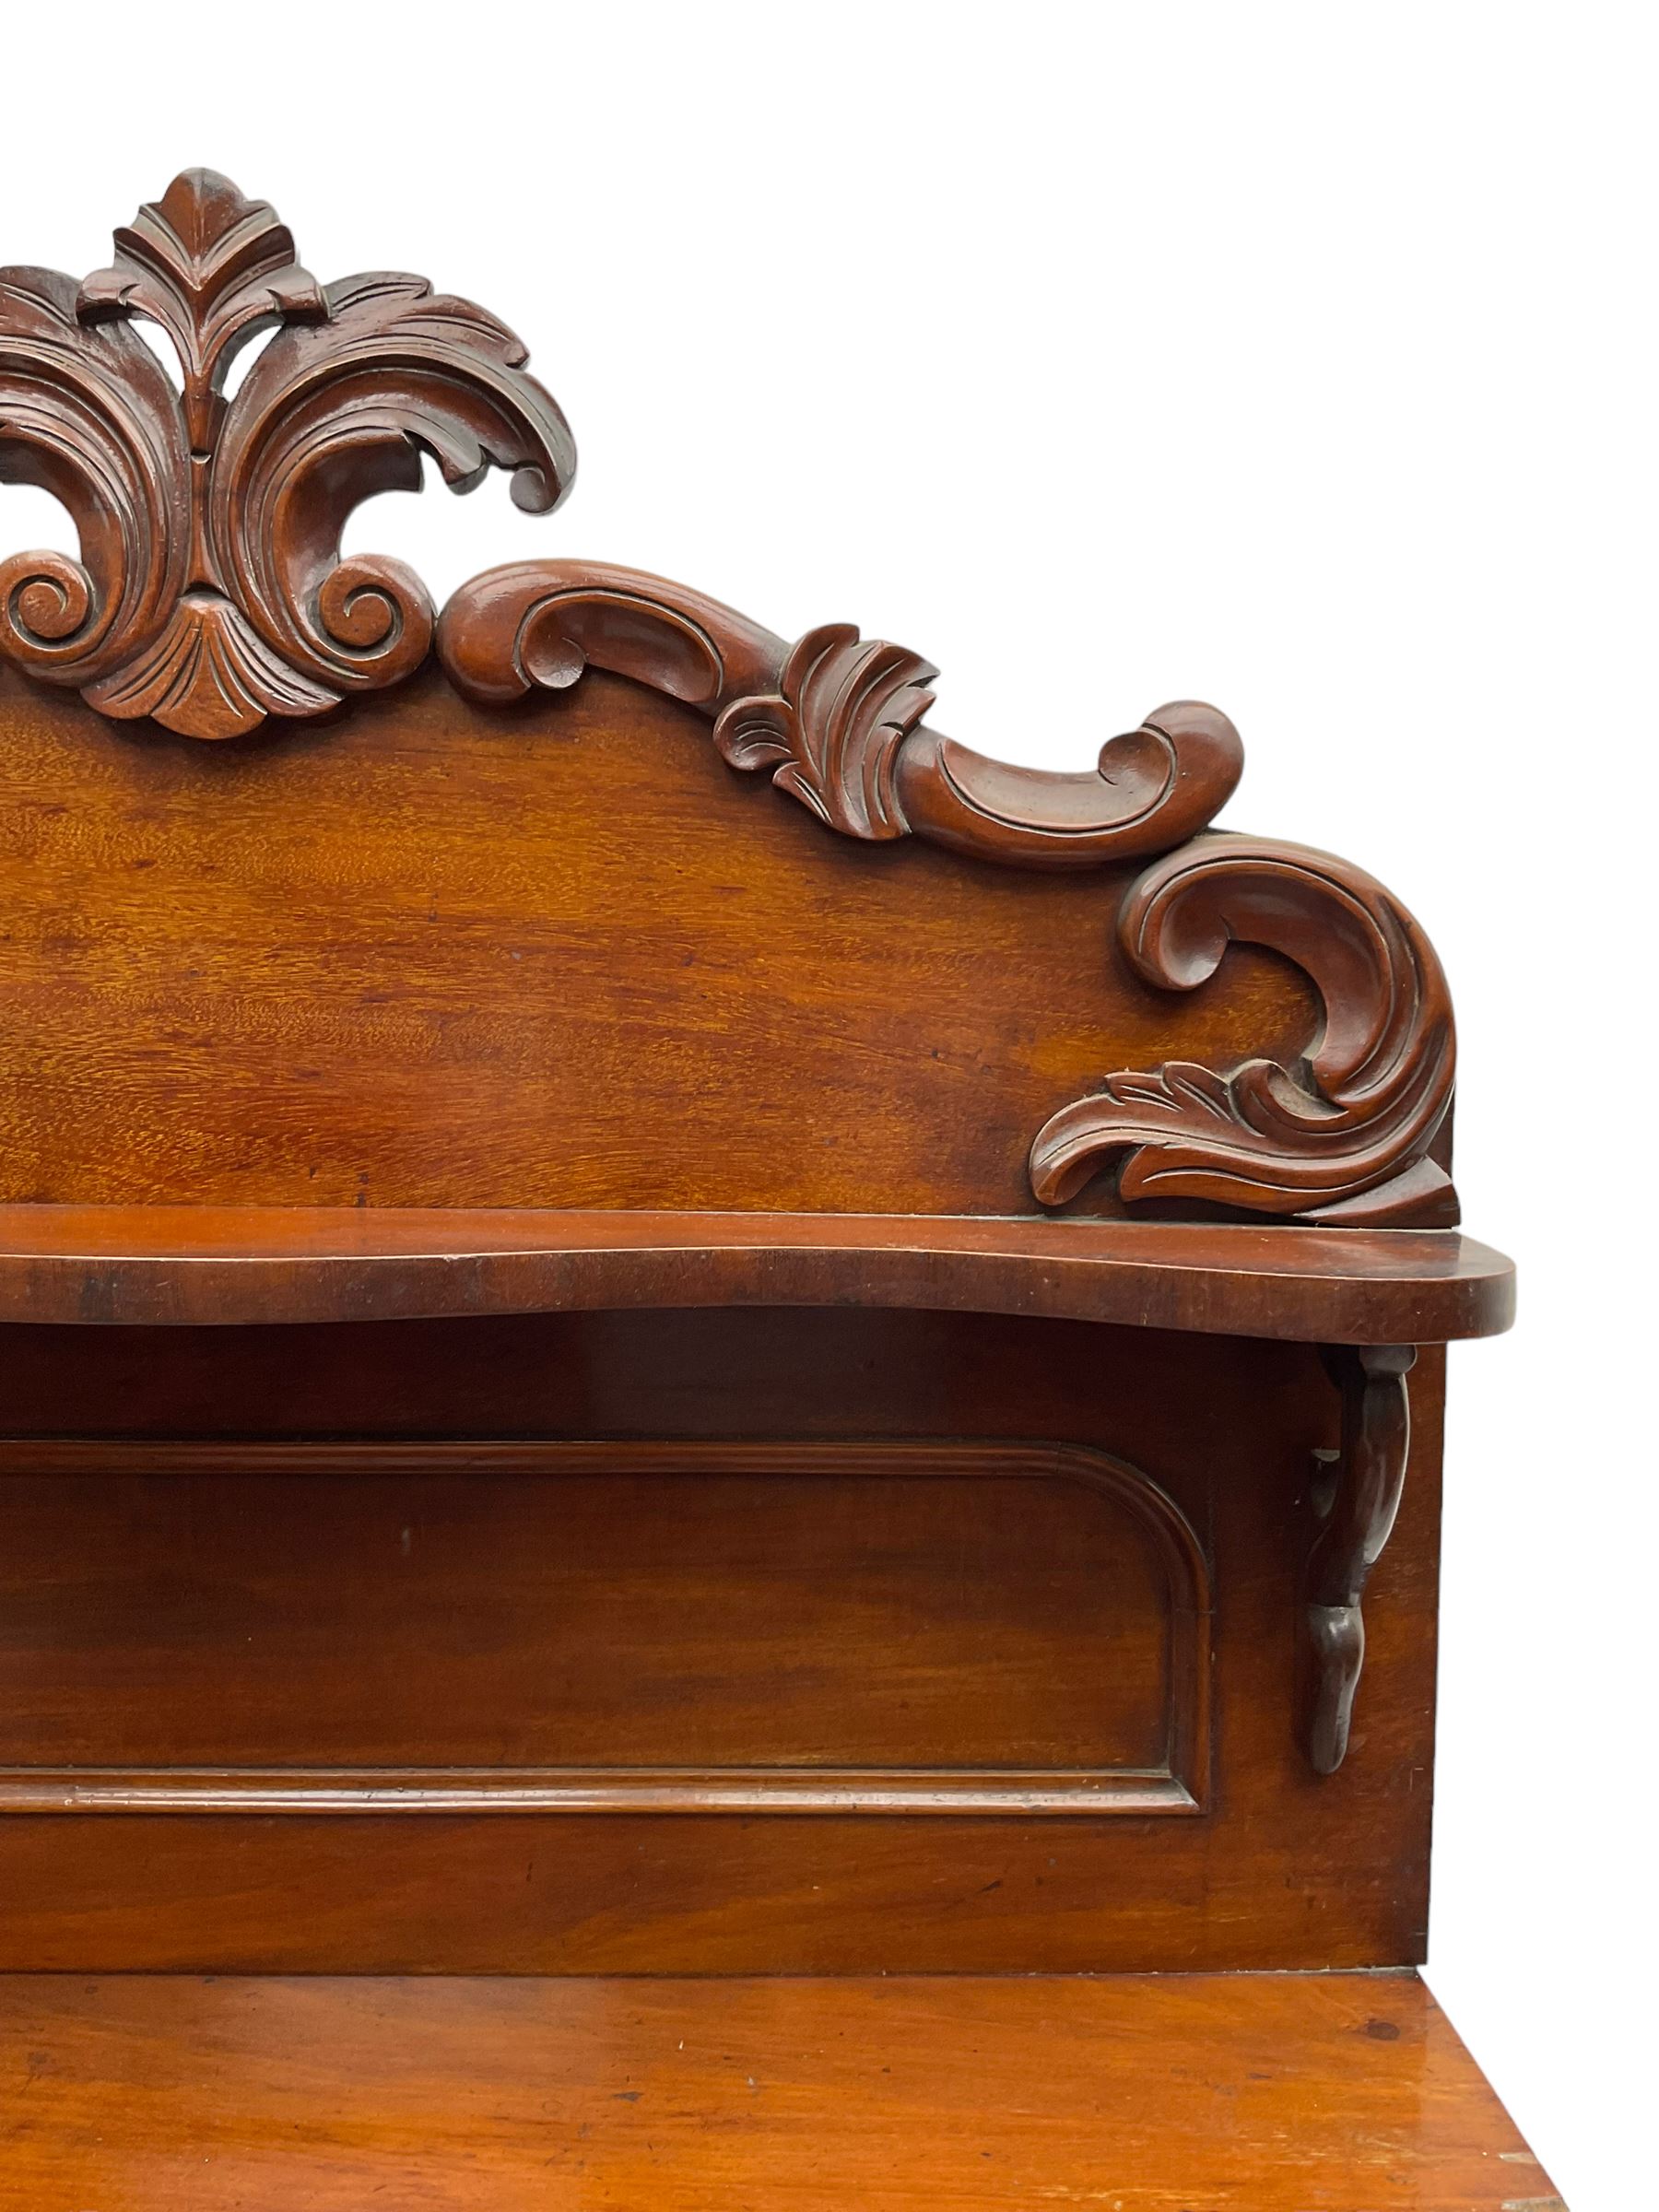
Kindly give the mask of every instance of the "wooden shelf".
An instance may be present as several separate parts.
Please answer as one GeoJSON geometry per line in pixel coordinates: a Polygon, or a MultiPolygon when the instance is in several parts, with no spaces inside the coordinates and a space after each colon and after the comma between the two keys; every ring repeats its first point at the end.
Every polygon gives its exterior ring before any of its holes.
{"type": "Polygon", "coordinates": [[[1500,1334],[1513,1318],[1513,1266],[1500,1254],[1453,1231],[1012,1218],[597,1211],[0,1206],[0,1322],[156,1325],[367,1321],[584,1309],[763,1304],[914,1307],[1077,1319],[1161,1329],[1346,1344],[1428,1343],[1500,1334]]]}
{"type": "Polygon", "coordinates": [[[0,2212],[359,2212],[372,2203],[450,2212],[528,2212],[564,2203],[681,2212],[942,2212],[1031,2204],[1108,2206],[1114,2212],[1485,2212],[1558,2206],[1547,2180],[1443,2017],[1414,1974],[794,1980],[390,1980],[15,1977],[1,1979],[0,2212]]]}

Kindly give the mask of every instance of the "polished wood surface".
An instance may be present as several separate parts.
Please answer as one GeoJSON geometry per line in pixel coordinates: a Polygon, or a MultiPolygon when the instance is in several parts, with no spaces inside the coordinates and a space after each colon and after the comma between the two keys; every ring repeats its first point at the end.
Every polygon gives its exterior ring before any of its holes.
{"type": "MultiPolygon", "coordinates": [[[[466,704],[434,669],[355,704],[347,722],[212,746],[118,724],[0,667],[0,850],[6,865],[5,1048],[0,1056],[0,1202],[1036,1214],[1027,1159],[1037,1128],[1114,1068],[1186,1060],[1298,1062],[1321,1023],[1315,989],[1294,966],[1242,943],[1209,985],[1191,993],[1159,990],[1115,957],[1111,931],[1135,864],[1110,861],[1081,874],[996,866],[912,840],[879,845],[842,838],[721,760],[696,710],[605,671],[509,710],[466,704]]],[[[1124,1211],[1105,1177],[1095,1178],[1083,1210],[1124,1211]]]]}
{"type": "Polygon", "coordinates": [[[1455,1224],[1448,1151],[1456,1043],[1446,982],[1428,935],[1383,885],[1333,854],[1209,829],[1243,768],[1239,733],[1217,708],[1176,700],[1100,747],[1094,770],[1050,774],[988,760],[926,726],[936,669],[911,649],[822,622],[792,645],[700,592],[613,564],[564,559],[487,571],[436,609],[405,563],[341,550],[347,521],[373,494],[419,487],[424,451],[459,489],[502,467],[522,507],[548,512],[573,480],[574,441],[513,334],[477,306],[396,271],[318,285],[274,210],[212,171],[190,170],[116,232],[114,263],[82,281],[29,265],[0,268],[0,477],[56,493],[77,523],[80,555],[26,551],[0,563],[0,662],[22,674],[0,694],[0,847],[7,852],[16,1086],[0,1086],[0,1194],[30,1200],[724,1205],[996,1212],[1022,1203],[1187,1206],[1373,1226],[1455,1224]],[[1041,913],[1028,886],[1015,923],[959,870],[906,878],[905,912],[867,911],[874,877],[849,858],[903,841],[1028,875],[1084,871],[1097,880],[1041,913]],[[841,850],[792,885],[786,841],[718,840],[741,818],[733,772],[761,774],[841,850]],[[182,365],[176,392],[133,322],[164,329],[182,365]],[[342,732],[335,710],[368,694],[396,705],[342,732]],[[913,1124],[920,1145],[884,1161],[880,1140],[913,1124]],[[262,331],[270,340],[232,390],[235,357],[262,331]],[[734,1153],[751,1171],[742,1198],[717,1170],[734,1153]],[[661,754],[706,755],[702,779],[661,754]],[[434,650],[448,683],[419,682],[434,650]]]}
{"type": "Polygon", "coordinates": [[[1240,1225],[901,1217],[542,1210],[9,1206],[0,1206],[0,1321],[165,1325],[405,1318],[606,1307],[845,1303],[997,1312],[1327,1343],[1440,1342],[1501,1332],[1513,1317],[1513,1267],[1502,1255],[1456,1232],[1266,1229],[1240,1225]]]}
{"type": "Polygon", "coordinates": [[[493,316],[397,272],[318,285],[270,206],[193,170],[117,233],[114,264],[88,278],[0,269],[0,475],[57,494],[81,544],[0,563],[0,2212],[352,2212],[394,2198],[469,2212],[569,2197],[697,2212],[1083,2202],[1143,2212],[1516,2212],[1547,2189],[1415,1981],[1373,1973],[1421,1959],[1427,1922],[1444,1344],[1509,1325],[1510,1263],[1453,1233],[1452,1001],[1429,935],[1384,885],[1335,855],[1212,827],[1243,767],[1239,733],[1217,708],[1176,700],[1056,775],[987,760],[931,728],[933,665],[839,620],[789,641],[688,586],[578,558],[488,570],[437,607],[403,563],[341,550],[353,511],[436,461],[458,489],[501,467],[529,510],[557,506],[575,468],[570,428],[493,316]],[[201,1972],[418,1978],[205,1983],[120,1977],[201,1972]],[[176,390],[132,322],[169,334],[176,390]]]}
{"type": "Polygon", "coordinates": [[[374,2202],[445,2212],[540,2212],[555,2202],[696,2212],[957,2212],[1058,2203],[1158,2212],[1562,2212],[1550,2184],[1432,2000],[1413,1975],[1051,1980],[392,1982],[0,1980],[0,2208],[13,2212],[359,2212],[374,2202]]]}
{"type": "Polygon", "coordinates": [[[0,1446],[0,1810],[826,1813],[1191,1814],[1208,1794],[1211,1593],[1204,1548],[1181,1510],[1137,1468],[1078,1447],[839,1441],[288,1447],[0,1446]],[[236,1697],[202,1695],[204,1672],[239,1683],[236,1697]],[[95,1620],[96,1632],[72,1643],[53,1624],[95,1620]],[[425,1770],[397,1771],[418,1748],[425,1770]]]}
{"type": "Polygon", "coordinates": [[[429,595],[403,562],[341,558],[341,532],[354,507],[377,492],[420,488],[419,445],[436,453],[452,485],[475,483],[492,461],[513,473],[517,502],[534,512],[556,506],[575,473],[575,446],[558,406],[523,370],[524,347],[493,316],[407,274],[377,271],[324,288],[297,260],[294,239],[268,204],[248,199],[221,174],[188,170],[115,235],[115,262],[80,283],[54,270],[0,269],[0,478],[43,484],[67,504],[79,530],[81,554],[24,553],[0,565],[0,649],[39,681],[77,689],[106,716],[147,718],[189,738],[225,740],[253,731],[269,716],[315,717],[354,691],[395,683],[427,656],[435,619],[429,595]],[[159,325],[172,341],[183,377],[179,392],[132,327],[135,317],[159,325]],[[232,397],[225,386],[235,356],[262,330],[275,333],[232,397]]]}
{"type": "MultiPolygon", "coordinates": [[[[1368,1658],[1342,1769],[1319,1777],[1299,1736],[1297,1665],[1316,1450],[1340,1446],[1342,1402],[1312,1346],[1036,1319],[843,1307],[622,1312],[238,1328],[14,1327],[0,1348],[0,1706],[13,1712],[0,1812],[0,1961],[18,1968],[344,1971],[852,1971],[1389,1966],[1421,1959],[1426,1927],[1442,1351],[1421,1354],[1399,1520],[1365,1590],[1368,1658]],[[1035,1443],[1106,1453],[1155,1486],[1195,1535],[1212,1595],[1208,1787],[1179,1754],[1205,1811],[1089,1799],[1087,1759],[1138,1755],[1157,1697],[1151,1623],[1182,1586],[1123,1505],[1085,1485],[1006,1476],[1035,1443]],[[661,1756],[676,1724],[723,1767],[668,1776],[618,1772],[621,1759],[661,1756]],[[948,1807],[930,1806],[920,1774],[938,1755],[997,1760],[948,1807]],[[876,1753],[908,1762],[885,1803],[866,1768],[839,1800],[822,1762],[876,1753]],[[912,1443],[935,1454],[935,1484],[871,1490],[872,1446],[900,1470],[912,1443]],[[605,1728],[606,1652],[577,1650],[577,1623],[611,1647],[633,1694],[605,1728]],[[531,1772],[523,1762],[597,1757],[609,1773],[531,1772]],[[817,1761],[813,1779],[753,1771],[781,1751],[817,1761]],[[646,1477],[653,1453],[697,1471],[646,1477]]],[[[1193,1648],[1171,1609],[1171,1650],[1193,1648]]]]}
{"type": "Polygon", "coordinates": [[[354,708],[348,726],[212,747],[125,728],[0,669],[0,848],[6,855],[8,1045],[0,1093],[0,1198],[31,1202],[594,1206],[979,1213],[1218,1208],[1400,1227],[1455,1220],[1444,1171],[1453,1052],[1442,979],[1418,928],[1378,884],[1324,854],[1203,836],[1146,870],[1105,853],[1085,873],[996,865],[922,844],[852,841],[732,774],[696,710],[603,670],[512,709],[468,705],[432,672],[354,708]]]}

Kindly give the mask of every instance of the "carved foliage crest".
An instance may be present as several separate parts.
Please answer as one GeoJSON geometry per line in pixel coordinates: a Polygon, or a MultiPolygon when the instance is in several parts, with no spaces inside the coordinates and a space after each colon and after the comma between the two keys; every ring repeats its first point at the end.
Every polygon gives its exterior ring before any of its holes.
{"type": "Polygon", "coordinates": [[[490,707],[577,684],[591,665],[653,688],[708,715],[718,751],[734,769],[760,771],[830,828],[865,841],[919,837],[985,861],[1053,870],[1149,859],[1116,917],[1120,956],[1145,983],[1179,993],[1202,987],[1237,940],[1271,947],[1309,974],[1324,1005],[1323,1026],[1295,1065],[1258,1057],[1227,1068],[1182,1060],[1107,1074],[1095,1090],[1052,1113],[1030,1146],[1030,1184],[1041,1204],[1065,1205],[1109,1165],[1124,1199],[1347,1222],[1454,1218],[1455,1198],[1430,1149],[1452,1099],[1454,1043],[1445,981],[1424,933],[1382,886],[1330,855],[1206,831],[1242,769],[1238,732],[1215,708],[1175,700],[1105,745],[1089,773],[1019,770],[985,758],[926,725],[935,670],[916,653],[837,623],[812,629],[793,646],[701,593],[593,561],[538,561],[487,571],[455,593],[440,621],[420,581],[400,561],[340,553],[347,516],[373,493],[419,488],[424,452],[459,491],[501,467],[522,508],[547,512],[568,490],[576,463],[570,429],[511,332],[477,307],[394,272],[318,285],[275,212],[211,171],[195,170],[115,234],[115,262],[82,283],[37,268],[0,268],[0,478],[44,487],[66,505],[79,530],[79,559],[41,551],[0,562],[0,655],[115,717],[147,716],[189,737],[230,738],[276,715],[308,717],[412,673],[433,647],[459,690],[490,707]],[[179,359],[178,389],[132,325],[140,317],[161,326],[179,359]],[[271,339],[233,392],[229,374],[241,349],[265,330],[271,339]]]}
{"type": "Polygon", "coordinates": [[[0,651],[39,679],[73,686],[108,715],[150,715],[182,735],[218,739],[248,731],[270,714],[310,715],[406,675],[429,651],[435,614],[425,587],[402,562],[340,557],[341,530],[353,509],[376,491],[419,488],[421,451],[432,453],[453,489],[469,489],[491,465],[514,472],[514,500],[535,512],[556,505],[574,475],[574,443],[556,403],[524,371],[524,349],[505,327],[468,301],[440,296],[419,276],[378,273],[324,287],[296,262],[293,238],[266,203],[248,201],[226,178],[188,171],[116,237],[116,262],[81,285],[51,271],[0,269],[0,479],[38,484],[64,500],[80,531],[81,557],[27,553],[0,564],[0,651]],[[129,325],[134,316],[159,324],[180,357],[181,392],[129,325]],[[226,377],[247,341],[275,324],[276,334],[232,396],[226,377]]]}

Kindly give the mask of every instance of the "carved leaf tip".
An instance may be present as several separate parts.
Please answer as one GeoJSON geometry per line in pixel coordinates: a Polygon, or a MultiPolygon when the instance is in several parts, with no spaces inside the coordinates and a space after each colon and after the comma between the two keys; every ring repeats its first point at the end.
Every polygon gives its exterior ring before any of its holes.
{"type": "Polygon", "coordinates": [[[713,729],[716,747],[730,765],[748,771],[771,767],[773,782],[830,826],[856,837],[878,841],[903,837],[911,830],[896,789],[897,759],[902,745],[935,701],[929,686],[939,671],[910,650],[880,641],[864,641],[853,625],[829,624],[809,631],[791,649],[776,694],[735,700],[722,712],[713,729]]]}
{"type": "Polygon", "coordinates": [[[219,741],[247,734],[273,714],[308,717],[336,704],[336,695],[303,678],[273,653],[230,602],[213,594],[190,594],[181,603],[160,640],[116,677],[87,692],[88,703],[116,719],[147,716],[177,735],[219,741]]]}
{"type": "Polygon", "coordinates": [[[291,252],[292,241],[267,201],[252,201],[228,176],[208,167],[194,167],[177,173],[159,200],[143,205],[134,228],[147,222],[148,228],[166,228],[187,263],[205,274],[216,250],[235,229],[250,222],[265,230],[280,230],[291,252]]]}
{"type": "Polygon", "coordinates": [[[1094,1091],[1053,1113],[1033,1140],[1029,1170],[1034,1194],[1046,1206],[1065,1205],[1103,1167],[1118,1162],[1118,1194],[1126,1200],[1200,1200],[1255,1212],[1343,1223],[1442,1226],[1456,1218],[1456,1198],[1445,1171],[1428,1153],[1451,1103],[1456,1053],[1449,997],[1437,958],[1418,924],[1380,883],[1332,856],[1224,833],[1198,838],[1152,865],[1131,888],[1119,915],[1119,942],[1131,968],[1154,987],[1179,992],[1201,987],[1237,941],[1268,946],[1304,970],[1324,1003],[1319,1042],[1296,1065],[1251,1058],[1225,1073],[1186,1061],[1111,1074],[1094,1091]]]}
{"type": "Polygon", "coordinates": [[[210,168],[186,170],[115,235],[115,260],[82,282],[24,270],[0,278],[0,477],[44,484],[68,504],[81,531],[82,562],[39,555],[0,564],[0,650],[41,679],[76,686],[100,712],[151,715],[177,732],[216,739],[253,726],[268,713],[306,716],[407,675],[429,648],[434,614],[423,586],[400,562],[340,558],[340,535],[352,508],[379,490],[418,484],[418,448],[433,453],[453,488],[469,489],[492,465],[509,473],[515,504],[538,514],[557,506],[574,477],[575,445],[558,405],[524,370],[525,348],[506,326],[467,300],[437,295],[422,277],[379,273],[324,288],[297,262],[294,237],[271,206],[210,168]],[[124,324],[136,316],[158,323],[172,340],[183,372],[182,394],[124,324]],[[232,398],[224,393],[230,362],[255,332],[287,324],[232,398]]]}

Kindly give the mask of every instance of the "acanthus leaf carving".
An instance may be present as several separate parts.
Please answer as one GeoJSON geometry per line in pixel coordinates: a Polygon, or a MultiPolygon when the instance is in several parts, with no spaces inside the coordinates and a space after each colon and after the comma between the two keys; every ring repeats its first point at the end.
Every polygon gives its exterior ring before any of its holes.
{"type": "Polygon", "coordinates": [[[249,202],[229,180],[210,171],[194,170],[177,177],[160,201],[144,205],[132,225],[115,230],[116,264],[86,278],[76,301],[79,317],[89,324],[141,312],[166,330],[179,356],[183,377],[186,427],[193,453],[210,456],[224,409],[222,384],[236,353],[255,333],[277,321],[321,323],[328,313],[322,291],[309,272],[297,265],[293,238],[266,202],[249,202]]]}
{"type": "Polygon", "coordinates": [[[453,488],[469,489],[492,465],[512,471],[516,501],[537,512],[557,505],[574,474],[574,445],[558,406],[524,371],[525,349],[495,318],[409,276],[375,274],[322,288],[296,261],[292,238],[272,211],[210,171],[191,171],[117,236],[117,261],[81,286],[40,271],[0,271],[0,477],[38,483],[65,500],[81,534],[81,559],[27,554],[0,567],[0,650],[38,678],[75,686],[106,714],[153,717],[182,735],[218,739],[250,730],[267,715],[309,716],[406,675],[429,652],[435,614],[423,586],[402,562],[371,557],[341,559],[341,531],[353,508],[379,490],[419,488],[421,452],[432,452],[453,488]],[[182,396],[124,323],[135,314],[158,322],[172,338],[184,374],[182,396]],[[228,369],[243,343],[272,324],[282,325],[232,398],[224,394],[228,369]]]}
{"type": "Polygon", "coordinates": [[[375,275],[328,287],[328,321],[316,329],[280,332],[252,368],[228,419],[207,516],[214,546],[236,597],[271,647],[334,693],[384,687],[410,673],[430,650],[436,611],[425,588],[404,563],[367,556],[342,561],[339,544],[347,518],[363,500],[387,489],[418,490],[422,451],[433,453],[452,490],[472,490],[492,465],[512,473],[514,501],[530,512],[547,512],[562,497],[574,468],[574,451],[557,407],[523,375],[524,347],[501,324],[465,300],[436,295],[420,277],[375,275]]]}
{"type": "Polygon", "coordinates": [[[99,711],[119,720],[147,715],[176,732],[207,739],[227,738],[246,733],[274,712],[299,717],[321,713],[337,702],[337,695],[310,681],[274,654],[233,604],[211,592],[191,592],[182,598],[159,641],[128,659],[115,674],[87,688],[83,697],[99,711]]]}
{"type": "Polygon", "coordinates": [[[511,332],[482,310],[408,275],[376,273],[320,288],[272,209],[208,171],[190,171],[116,236],[117,260],[79,286],[50,271],[0,270],[0,478],[39,484],[64,500],[79,529],[80,554],[29,553],[0,563],[0,653],[37,679],[76,688],[96,709],[206,739],[236,736],[273,715],[308,717],[412,673],[433,646],[459,690],[484,703],[570,688],[592,665],[653,688],[708,716],[718,752],[735,769],[759,771],[831,829],[865,841],[919,837],[983,861],[1065,870],[1160,854],[1123,902],[1119,938],[1131,969],[1159,990],[1197,988],[1237,940],[1270,947],[1304,969],[1324,1000],[1324,1026],[1305,1058],[1119,1070],[1046,1122],[1030,1150],[1030,1182],[1041,1204],[1064,1205],[1114,1159],[1122,1196],[1348,1223],[1453,1220],[1456,1201],[1430,1149],[1451,1099],[1454,1043],[1444,978],[1421,930],[1382,887],[1329,856],[1204,832],[1240,779],[1242,747],[1228,717],[1197,701],[1173,701],[1102,747],[1093,771],[1057,773],[1003,765],[928,727],[935,669],[910,650],[830,623],[789,644],[702,594],[629,570],[577,561],[531,562],[488,572],[461,589],[438,618],[423,584],[401,561],[341,553],[348,515],[377,492],[418,488],[424,453],[460,492],[500,467],[522,508],[548,512],[568,490],[576,462],[569,428],[511,332]],[[160,324],[181,358],[182,394],[129,325],[135,316],[160,324]],[[232,396],[226,377],[240,347],[274,324],[274,335],[232,396]]]}
{"type": "Polygon", "coordinates": [[[735,700],[721,713],[713,732],[716,747],[730,765],[743,770],[771,769],[773,782],[832,827],[857,837],[881,841],[905,835],[910,828],[895,788],[898,751],[935,700],[927,687],[939,671],[912,653],[884,641],[862,640],[853,625],[830,624],[807,632],[792,650],[782,668],[776,693],[735,700]]]}
{"type": "Polygon", "coordinates": [[[1349,1222],[1457,1218],[1450,1181],[1427,1153],[1452,1100],[1455,1041],[1449,994],[1437,956],[1414,917],[1378,882],[1349,864],[1309,849],[1213,832],[1156,861],[1133,885],[1118,914],[1118,941],[1133,971],[1160,990],[1192,991],[1209,979],[1233,942],[1257,943],[1281,953],[1310,975],[1324,1003],[1323,1030],[1300,1068],[1253,1058],[1225,1073],[1183,1061],[1109,1075],[1096,1091],[1060,1110],[1039,1131],[1030,1157],[1032,1188],[1042,1204],[1065,1205],[1112,1159],[1122,1160],[1117,1188],[1126,1200],[1202,1200],[1257,1212],[1349,1222]]]}
{"type": "Polygon", "coordinates": [[[974,856],[1014,865],[1071,870],[1164,850],[1206,825],[1235,789],[1243,761],[1238,732],[1219,710],[1187,700],[1160,708],[1133,733],[1108,740],[1092,772],[1057,772],[1006,766],[927,727],[935,668],[905,647],[861,638],[853,625],[820,625],[793,646],[708,595],[647,573],[601,563],[548,559],[488,571],[454,594],[438,623],[437,652],[456,688],[477,701],[504,705],[535,689],[568,690],[590,665],[614,672],[691,705],[713,720],[716,747],[734,768],[771,771],[771,781],[830,826],[856,839],[888,841],[912,834],[974,856]]]}
{"type": "Polygon", "coordinates": [[[0,481],[36,485],[62,500],[78,529],[80,559],[52,551],[21,553],[0,563],[0,651],[38,680],[80,684],[98,680],[127,655],[153,641],[183,588],[188,570],[190,521],[188,456],[176,396],[159,363],[142,341],[123,325],[88,326],[76,314],[76,284],[54,271],[0,269],[0,481]]]}

